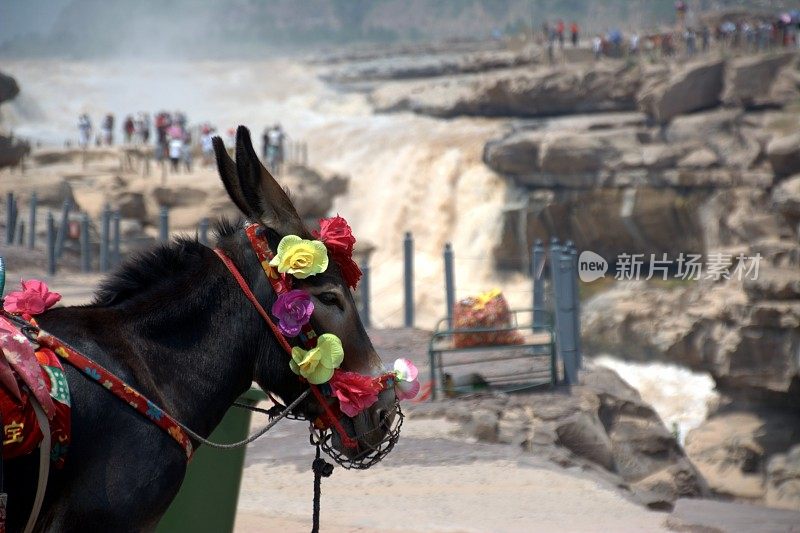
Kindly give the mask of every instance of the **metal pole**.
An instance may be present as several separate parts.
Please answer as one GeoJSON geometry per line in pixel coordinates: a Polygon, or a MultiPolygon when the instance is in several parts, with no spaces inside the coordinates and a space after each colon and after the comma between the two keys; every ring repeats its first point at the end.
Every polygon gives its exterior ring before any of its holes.
{"type": "Polygon", "coordinates": [[[8,192],[6,199],[6,211],[7,215],[6,224],[6,240],[5,238],[6,245],[12,245],[13,243],[14,233],[16,225],[14,214],[15,201],[13,192],[8,192]]]}
{"type": "Polygon", "coordinates": [[[370,307],[370,268],[368,263],[368,259],[364,259],[361,266],[362,274],[362,280],[361,278],[359,289],[361,293],[361,319],[365,328],[371,328],[370,307]]]}
{"type": "Polygon", "coordinates": [[[112,265],[115,265],[119,264],[121,258],[120,253],[120,223],[121,217],[119,211],[115,211],[112,215],[112,241],[113,243],[111,257],[112,255],[112,265]]]}
{"type": "Polygon", "coordinates": [[[57,259],[61,257],[67,237],[69,222],[69,213],[71,209],[71,203],[68,199],[63,201],[60,220],[60,224],[58,228],[56,239],[56,248],[55,250],[57,259]]]}
{"type": "Polygon", "coordinates": [[[532,249],[531,271],[533,295],[532,294],[533,316],[533,324],[534,328],[540,328],[545,326],[544,291],[544,277],[545,251],[543,246],[541,240],[537,239],[532,249]]]}
{"type": "Polygon", "coordinates": [[[404,301],[405,305],[404,324],[405,328],[412,328],[414,325],[414,293],[413,286],[414,282],[413,277],[413,237],[411,232],[406,232],[404,240],[404,301]]]}
{"type": "Polygon", "coordinates": [[[572,260],[572,273],[571,277],[573,296],[573,319],[575,347],[575,355],[577,367],[582,369],[581,338],[580,311],[580,301],[578,271],[578,255],[574,244],[570,241],[568,241],[569,252],[572,260]]]}
{"type": "Polygon", "coordinates": [[[52,276],[56,274],[56,232],[54,218],[52,212],[48,210],[47,217],[47,251],[46,249],[47,257],[47,267],[48,275],[52,276]]]}
{"type": "MultiPolygon", "coordinates": [[[[15,244],[18,246],[23,246],[24,242],[25,226],[25,222],[21,220],[18,220],[15,235],[15,244]]],[[[15,206],[15,211],[17,209],[15,206]]],[[[16,212],[15,215],[16,218],[16,212]]]]}
{"type": "Polygon", "coordinates": [[[565,246],[560,249],[557,260],[557,268],[559,272],[559,283],[556,300],[557,314],[559,318],[558,325],[558,339],[560,346],[560,350],[564,364],[565,380],[568,385],[578,385],[578,366],[576,356],[575,329],[574,320],[574,285],[570,277],[574,275],[573,264],[573,258],[566,245],[565,246]]]}
{"type": "Polygon", "coordinates": [[[30,205],[30,209],[28,225],[28,249],[34,249],[35,245],[36,233],[36,222],[37,200],[37,196],[36,192],[31,193],[30,205]]]}
{"type": "Polygon", "coordinates": [[[207,246],[208,242],[209,219],[205,217],[200,220],[199,227],[198,236],[198,240],[202,245],[207,246]]]}
{"type": "Polygon", "coordinates": [[[454,325],[455,288],[454,269],[453,262],[454,258],[451,243],[446,243],[444,249],[445,288],[448,324],[448,328],[452,329],[454,325]]]}
{"type": "Polygon", "coordinates": [[[89,239],[89,214],[83,213],[81,218],[80,237],[81,259],[81,272],[87,273],[91,271],[91,251],[89,239]]]}
{"type": "Polygon", "coordinates": [[[159,233],[161,241],[167,241],[169,238],[169,214],[167,206],[162,206],[160,210],[159,221],[160,222],[159,226],[160,230],[159,233]]]}
{"type": "Polygon", "coordinates": [[[549,252],[550,268],[551,282],[553,294],[553,332],[556,338],[556,351],[553,358],[556,359],[556,369],[560,361],[563,366],[562,346],[560,324],[562,320],[560,316],[558,304],[559,298],[560,281],[559,276],[558,259],[560,255],[560,248],[559,241],[556,237],[552,237],[550,241],[549,252]]]}
{"type": "Polygon", "coordinates": [[[101,215],[101,228],[100,251],[99,268],[101,272],[108,272],[110,265],[110,232],[111,214],[110,207],[107,203],[101,215]]]}

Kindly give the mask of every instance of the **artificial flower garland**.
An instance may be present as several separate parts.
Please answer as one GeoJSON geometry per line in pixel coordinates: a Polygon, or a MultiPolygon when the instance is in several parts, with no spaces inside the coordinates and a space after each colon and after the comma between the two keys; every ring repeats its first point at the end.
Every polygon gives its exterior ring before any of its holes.
{"type": "MultiPolygon", "coordinates": [[[[380,391],[386,386],[394,385],[396,397],[401,400],[414,398],[419,391],[418,370],[409,359],[397,359],[390,377],[382,376],[373,377],[338,369],[344,359],[344,352],[341,341],[335,334],[326,333],[317,337],[316,345],[308,349],[297,346],[292,348],[290,367],[292,371],[306,379],[309,383],[317,385],[328,383],[333,396],[339,400],[340,408],[345,415],[353,417],[376,402],[380,391]]],[[[320,230],[312,233],[317,240],[307,240],[295,235],[287,235],[281,239],[274,257],[269,262],[268,266],[276,269],[280,275],[304,279],[326,271],[329,263],[329,256],[337,264],[348,287],[355,289],[362,273],[352,257],[353,249],[356,241],[345,219],[338,216],[320,220],[320,230]]],[[[301,289],[292,289],[279,295],[271,310],[283,335],[290,338],[310,332],[309,323],[314,310],[314,305],[309,294],[301,289]]]]}

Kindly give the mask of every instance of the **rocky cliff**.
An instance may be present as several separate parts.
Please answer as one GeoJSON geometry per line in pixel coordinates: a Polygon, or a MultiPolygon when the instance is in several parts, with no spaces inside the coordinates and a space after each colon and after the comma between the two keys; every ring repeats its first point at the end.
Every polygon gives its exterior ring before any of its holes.
{"type": "MultiPolygon", "coordinates": [[[[584,346],[589,353],[610,352],[627,359],[669,361],[711,374],[723,399],[707,422],[687,437],[687,453],[716,494],[787,508],[800,508],[796,452],[800,439],[800,358],[800,109],[800,75],[797,52],[780,52],[754,56],[708,56],[696,60],[654,64],[644,61],[605,61],[578,65],[528,66],[408,81],[398,80],[371,86],[370,99],[377,112],[410,112],[444,118],[463,116],[510,118],[503,134],[486,142],[482,160],[510,183],[501,232],[493,247],[496,268],[526,272],[530,248],[537,239],[572,239],[579,250],[593,250],[613,264],[620,254],[642,254],[644,278],[650,263],[665,256],[674,262],[681,254],[721,257],[727,272],[733,271],[737,256],[759,257],[759,271],[748,276],[727,275],[681,282],[617,284],[588,303],[582,318],[584,346]]],[[[608,465],[608,457],[601,455],[591,460],[608,465]]]]}

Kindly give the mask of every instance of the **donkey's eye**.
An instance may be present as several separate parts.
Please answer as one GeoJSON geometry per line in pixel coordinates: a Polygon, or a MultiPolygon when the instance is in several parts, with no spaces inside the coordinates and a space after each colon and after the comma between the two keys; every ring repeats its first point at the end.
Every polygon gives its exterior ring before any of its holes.
{"type": "Polygon", "coordinates": [[[338,295],[332,292],[323,292],[316,297],[324,304],[327,305],[337,305],[340,309],[343,308],[339,299],[338,295]]]}

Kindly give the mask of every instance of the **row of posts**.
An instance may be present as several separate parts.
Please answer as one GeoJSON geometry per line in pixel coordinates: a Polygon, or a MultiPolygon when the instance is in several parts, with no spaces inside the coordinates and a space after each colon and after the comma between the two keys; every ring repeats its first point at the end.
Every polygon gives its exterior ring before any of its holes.
{"type": "MultiPolygon", "coordinates": [[[[13,193],[9,192],[6,199],[6,210],[7,216],[5,241],[6,245],[23,245],[27,233],[27,248],[34,249],[36,245],[36,226],[38,202],[36,192],[31,194],[27,227],[20,219],[20,208],[18,200],[13,193]]],[[[108,272],[111,267],[119,263],[121,258],[120,251],[121,240],[120,227],[121,216],[119,211],[113,211],[107,204],[101,214],[99,256],[99,272],[108,272]]],[[[70,213],[74,207],[70,200],[64,200],[57,226],[52,211],[48,211],[46,222],[46,242],[47,270],[49,275],[54,275],[57,270],[57,263],[63,254],[69,230],[70,213]]],[[[81,272],[92,272],[92,250],[90,236],[90,219],[88,214],[82,212],[79,223],[80,262],[81,272]]],[[[169,238],[169,211],[167,207],[162,207],[159,214],[159,241],[166,242],[169,238]]],[[[209,218],[202,218],[198,227],[198,241],[204,245],[208,245],[209,218]]]]}

